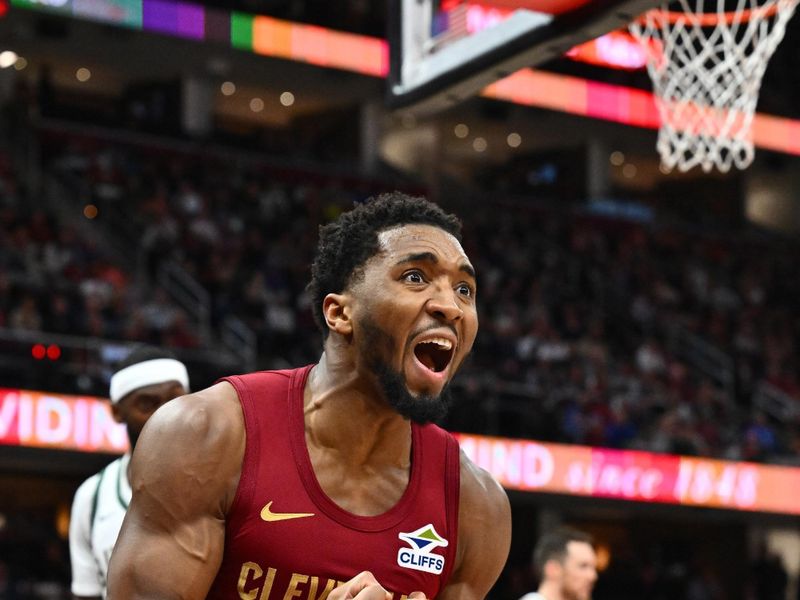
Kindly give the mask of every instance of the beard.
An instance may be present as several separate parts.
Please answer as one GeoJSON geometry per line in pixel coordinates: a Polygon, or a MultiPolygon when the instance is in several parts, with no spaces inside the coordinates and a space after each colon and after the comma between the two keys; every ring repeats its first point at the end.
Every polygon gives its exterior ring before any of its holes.
{"type": "Polygon", "coordinates": [[[439,421],[446,415],[453,401],[452,395],[448,383],[438,396],[423,394],[415,397],[409,392],[405,378],[401,373],[391,368],[388,363],[379,357],[385,352],[389,352],[396,347],[392,337],[371,321],[364,324],[364,341],[359,351],[366,364],[375,376],[385,399],[390,406],[402,416],[418,424],[424,424],[439,421]]]}
{"type": "Polygon", "coordinates": [[[447,413],[452,403],[452,395],[447,384],[438,396],[423,394],[415,397],[409,392],[404,378],[401,373],[393,370],[385,363],[376,358],[370,368],[376,376],[384,396],[388,403],[402,416],[419,424],[424,424],[441,420],[447,413]]]}

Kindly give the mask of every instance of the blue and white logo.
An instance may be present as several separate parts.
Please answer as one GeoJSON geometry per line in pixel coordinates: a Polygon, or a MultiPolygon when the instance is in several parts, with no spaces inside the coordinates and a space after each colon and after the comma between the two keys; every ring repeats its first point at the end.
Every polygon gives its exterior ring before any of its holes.
{"type": "Polygon", "coordinates": [[[428,524],[410,533],[400,533],[398,537],[412,547],[404,547],[399,550],[397,561],[399,566],[435,574],[441,574],[444,568],[445,558],[441,555],[431,552],[437,548],[448,546],[448,541],[439,535],[432,524],[428,524]]]}

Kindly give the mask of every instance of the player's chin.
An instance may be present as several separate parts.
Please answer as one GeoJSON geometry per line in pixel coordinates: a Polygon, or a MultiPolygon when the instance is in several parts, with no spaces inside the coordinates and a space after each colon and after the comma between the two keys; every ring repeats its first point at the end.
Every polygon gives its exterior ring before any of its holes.
{"type": "Polygon", "coordinates": [[[422,402],[434,402],[439,400],[446,386],[447,382],[445,379],[444,381],[435,383],[427,382],[423,383],[407,382],[406,390],[411,397],[422,402]]]}
{"type": "Polygon", "coordinates": [[[416,357],[412,355],[406,364],[405,375],[407,389],[410,394],[415,397],[439,397],[449,381],[450,377],[450,364],[438,371],[430,368],[421,363],[416,357]]]}
{"type": "Polygon", "coordinates": [[[420,402],[436,402],[440,401],[443,390],[442,388],[435,388],[428,387],[422,388],[408,389],[408,392],[411,397],[420,402]]]}

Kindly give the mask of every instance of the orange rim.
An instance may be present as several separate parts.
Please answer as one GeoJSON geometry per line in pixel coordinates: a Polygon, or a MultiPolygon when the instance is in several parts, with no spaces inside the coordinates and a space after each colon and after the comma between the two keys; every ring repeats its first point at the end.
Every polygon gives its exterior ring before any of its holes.
{"type": "Polygon", "coordinates": [[[666,20],[671,24],[676,24],[677,22],[689,20],[698,22],[701,27],[714,27],[723,22],[729,25],[736,22],[748,22],[753,19],[765,19],[773,16],[779,11],[777,3],[770,6],[752,9],[747,9],[740,12],[733,11],[720,13],[718,12],[697,14],[693,12],[692,16],[687,16],[686,12],[666,11],[654,8],[653,12],[658,14],[657,20],[666,20]]]}

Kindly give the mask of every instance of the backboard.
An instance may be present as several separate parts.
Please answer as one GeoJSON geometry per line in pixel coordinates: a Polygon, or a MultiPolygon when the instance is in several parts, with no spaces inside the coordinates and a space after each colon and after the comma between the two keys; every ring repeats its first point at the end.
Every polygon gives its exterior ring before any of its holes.
{"type": "Polygon", "coordinates": [[[487,85],[522,68],[536,66],[561,55],[577,45],[629,24],[633,19],[659,4],[660,0],[389,0],[390,69],[387,104],[394,109],[404,109],[419,115],[437,112],[476,94],[487,85]]]}

